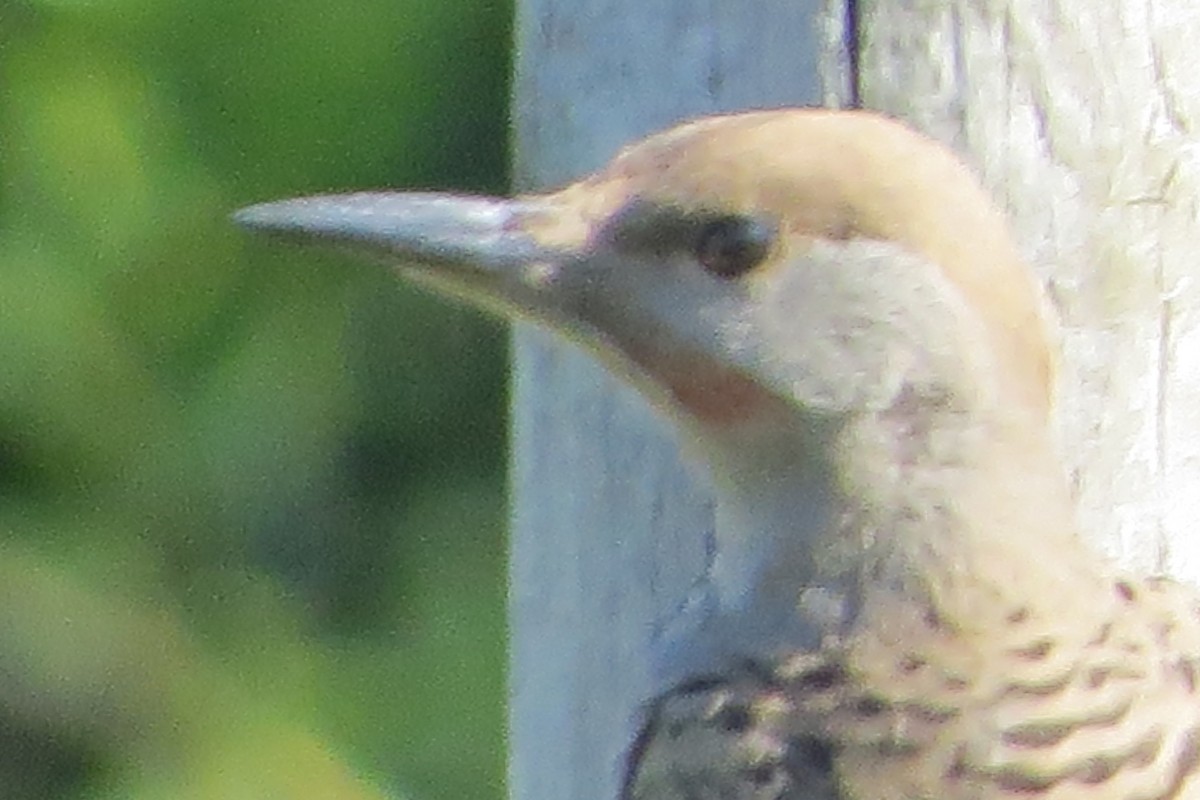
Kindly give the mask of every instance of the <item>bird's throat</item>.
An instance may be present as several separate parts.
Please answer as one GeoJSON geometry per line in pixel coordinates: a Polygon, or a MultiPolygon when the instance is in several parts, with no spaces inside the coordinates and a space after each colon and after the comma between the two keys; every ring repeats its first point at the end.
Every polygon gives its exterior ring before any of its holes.
{"type": "MultiPolygon", "coordinates": [[[[1044,437],[994,427],[989,419],[902,420],[880,414],[834,425],[798,419],[793,427],[738,425],[709,429],[704,441],[718,496],[716,547],[709,575],[715,600],[714,625],[733,625],[744,631],[761,626],[764,649],[780,647],[779,626],[792,626],[801,640],[782,644],[812,646],[814,637],[851,630],[867,595],[877,599],[882,591],[898,602],[909,600],[934,608],[948,619],[977,617],[984,606],[1001,615],[1020,604],[1025,577],[1044,568],[1043,580],[1064,581],[1070,571],[1054,565],[1030,565],[1029,554],[1019,549],[1031,524],[1043,529],[1038,538],[1060,541],[1071,550],[1077,549],[1070,501],[1060,467],[1044,437]],[[747,620],[768,621],[763,625],[747,625],[747,620]]],[[[755,651],[755,643],[739,633],[736,648],[755,651]]]]}

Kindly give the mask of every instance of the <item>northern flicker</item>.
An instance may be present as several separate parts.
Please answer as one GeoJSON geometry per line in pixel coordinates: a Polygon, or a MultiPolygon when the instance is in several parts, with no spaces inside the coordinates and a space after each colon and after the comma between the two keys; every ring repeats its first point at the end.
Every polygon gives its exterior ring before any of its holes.
{"type": "Polygon", "coordinates": [[[649,709],[629,756],[623,800],[781,799],[952,800],[1003,798],[1200,798],[1200,599],[1190,590],[1163,580],[1125,576],[1080,542],[1066,480],[1048,430],[1055,359],[1039,287],[1017,252],[1005,223],[966,168],[944,148],[896,122],[871,113],[800,109],[748,113],[693,121],[630,146],[600,172],[555,192],[506,200],[434,194],[372,193],[282,201],[245,209],[237,220],[253,228],[349,245],[393,262],[402,276],[504,315],[535,321],[582,346],[645,394],[707,466],[718,494],[717,606],[681,641],[674,662],[688,665],[649,709]]]}

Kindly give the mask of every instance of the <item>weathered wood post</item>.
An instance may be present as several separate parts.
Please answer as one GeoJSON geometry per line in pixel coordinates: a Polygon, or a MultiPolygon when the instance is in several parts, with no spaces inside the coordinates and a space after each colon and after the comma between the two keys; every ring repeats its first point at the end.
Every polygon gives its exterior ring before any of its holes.
{"type": "Polygon", "coordinates": [[[965,154],[1013,217],[1019,241],[1048,286],[1063,323],[1064,355],[1058,415],[1066,457],[1080,498],[1084,530],[1104,549],[1140,570],[1165,570],[1200,583],[1200,537],[1194,529],[1200,510],[1200,270],[1197,206],[1200,181],[1196,126],[1200,118],[1200,86],[1192,79],[1199,61],[1200,9],[1185,0],[1044,3],[1036,0],[996,2],[874,3],[860,28],[860,94],[864,104],[903,116],[965,154]]]}
{"type": "MultiPolygon", "coordinates": [[[[1200,538],[1187,523],[1200,515],[1200,264],[1194,253],[1200,180],[1193,129],[1200,118],[1200,86],[1193,79],[1200,54],[1200,10],[1187,0],[1112,0],[1104,3],[1031,0],[760,0],[744,3],[619,0],[526,0],[519,9],[515,93],[516,173],[521,189],[558,183],[598,166],[629,140],[686,117],[739,108],[806,104],[865,105],[901,116],[957,149],[979,170],[992,193],[1013,213],[1018,239],[1046,282],[1065,324],[1060,416],[1064,452],[1082,503],[1083,529],[1101,546],[1134,566],[1200,580],[1200,538]]],[[[516,334],[513,484],[511,790],[516,800],[613,800],[634,713],[648,690],[647,653],[712,556],[710,493],[682,468],[669,436],[635,397],[582,357],[522,328],[516,334]]]]}

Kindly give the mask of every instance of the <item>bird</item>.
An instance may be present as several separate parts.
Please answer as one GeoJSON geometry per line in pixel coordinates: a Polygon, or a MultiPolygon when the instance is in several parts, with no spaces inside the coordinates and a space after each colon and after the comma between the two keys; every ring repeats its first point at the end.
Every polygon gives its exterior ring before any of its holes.
{"type": "Polygon", "coordinates": [[[1005,217],[960,157],[898,120],[870,111],[791,107],[693,119],[629,145],[602,169],[556,191],[499,198],[424,192],[367,192],[268,202],[236,213],[239,224],[283,237],[341,245],[391,265],[404,278],[497,315],[537,323],[582,348],[644,396],[708,473],[717,495],[717,553],[711,568],[715,599],[662,656],[663,685],[648,702],[627,754],[621,800],[922,800],[1200,798],[1200,594],[1160,576],[1128,574],[1085,544],[1051,423],[1057,370],[1056,329],[1042,286],[1020,253],[1005,217]]]}

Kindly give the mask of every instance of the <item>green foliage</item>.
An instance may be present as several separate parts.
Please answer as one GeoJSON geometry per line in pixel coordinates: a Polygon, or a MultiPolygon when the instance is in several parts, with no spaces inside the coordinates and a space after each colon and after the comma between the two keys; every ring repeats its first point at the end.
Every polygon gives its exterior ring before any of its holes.
{"type": "Polygon", "coordinates": [[[337,189],[414,186],[504,190],[510,5],[486,0],[375,0],[339,5],[303,0],[11,0],[0,5],[0,501],[0,798],[190,799],[500,797],[503,793],[503,330],[409,290],[383,271],[246,237],[227,222],[232,209],[257,200],[337,189]]]}

